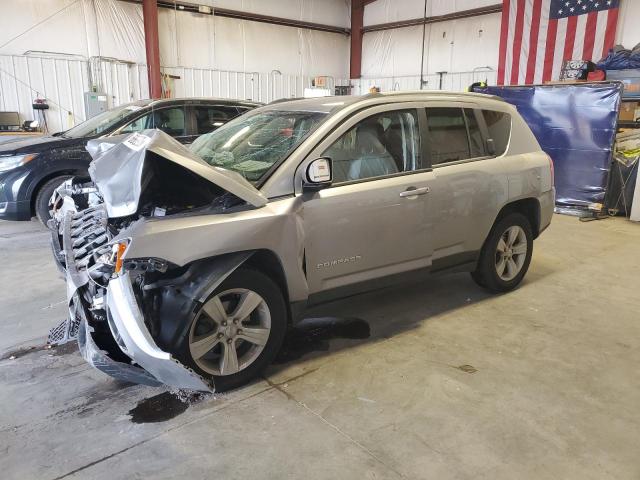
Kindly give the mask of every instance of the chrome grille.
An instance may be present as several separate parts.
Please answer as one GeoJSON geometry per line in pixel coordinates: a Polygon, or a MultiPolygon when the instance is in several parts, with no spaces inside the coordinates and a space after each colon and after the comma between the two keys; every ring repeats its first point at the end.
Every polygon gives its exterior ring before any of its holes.
{"type": "Polygon", "coordinates": [[[92,207],[72,215],[70,220],[69,233],[69,243],[71,248],[67,251],[73,255],[73,262],[75,265],[75,269],[79,272],[90,270],[96,263],[99,257],[111,251],[108,245],[111,236],[107,228],[107,215],[105,207],[101,205],[96,207],[92,207]]]}

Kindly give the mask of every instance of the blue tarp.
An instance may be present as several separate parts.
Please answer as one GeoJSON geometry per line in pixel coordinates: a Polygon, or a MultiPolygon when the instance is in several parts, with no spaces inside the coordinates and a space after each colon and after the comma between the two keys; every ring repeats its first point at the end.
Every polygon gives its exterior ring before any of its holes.
{"type": "Polygon", "coordinates": [[[614,49],[609,50],[608,55],[599,61],[596,66],[600,70],[615,70],[636,69],[640,69],[640,49],[638,45],[632,50],[625,49],[617,45],[614,49]]]}
{"type": "Polygon", "coordinates": [[[619,81],[587,84],[516,86],[492,86],[475,90],[501,97],[516,107],[533,132],[542,148],[554,160],[556,193],[556,204],[560,207],[574,207],[585,208],[594,203],[604,203],[608,177],[617,128],[618,113],[622,94],[622,85],[619,81]]]}

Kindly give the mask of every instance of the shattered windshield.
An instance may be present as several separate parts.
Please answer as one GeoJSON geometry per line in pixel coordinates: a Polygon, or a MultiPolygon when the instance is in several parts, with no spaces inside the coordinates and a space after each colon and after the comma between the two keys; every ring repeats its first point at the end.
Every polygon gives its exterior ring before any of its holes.
{"type": "Polygon", "coordinates": [[[103,134],[114,125],[143,107],[135,104],[128,104],[111,109],[101,113],[91,118],[64,132],[63,135],[66,138],[78,138],[103,134]]]}
{"type": "Polygon", "coordinates": [[[190,147],[191,151],[211,165],[225,168],[239,173],[252,182],[258,182],[272,166],[287,157],[289,153],[300,144],[307,134],[322,122],[327,114],[320,112],[298,111],[269,111],[241,117],[210,133],[200,136],[190,147]]]}

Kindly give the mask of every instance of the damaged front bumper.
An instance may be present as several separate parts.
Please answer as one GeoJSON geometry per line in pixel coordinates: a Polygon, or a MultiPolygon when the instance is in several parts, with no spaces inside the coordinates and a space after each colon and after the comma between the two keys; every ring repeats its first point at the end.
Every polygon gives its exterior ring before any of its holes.
{"type": "Polygon", "coordinates": [[[128,274],[126,273],[111,280],[107,290],[107,307],[109,314],[109,325],[118,344],[125,354],[160,382],[174,387],[202,391],[213,391],[213,385],[209,383],[202,377],[179,362],[168,353],[158,348],[145,325],[143,317],[136,300],[128,274]]]}
{"type": "Polygon", "coordinates": [[[127,273],[111,278],[106,286],[96,289],[90,282],[87,266],[87,252],[92,248],[105,248],[102,243],[98,246],[85,242],[86,238],[100,238],[85,233],[99,228],[98,215],[91,216],[81,213],[76,214],[69,212],[65,217],[62,230],[63,246],[66,268],[67,297],[69,308],[69,318],[50,332],[49,339],[50,343],[63,343],[77,337],[81,353],[87,362],[99,370],[115,378],[129,382],[151,385],[165,384],[171,387],[202,391],[213,391],[213,384],[179,362],[170,354],[160,349],[154,341],[146,326],[127,273]],[[97,304],[105,314],[95,315],[97,304]]]}

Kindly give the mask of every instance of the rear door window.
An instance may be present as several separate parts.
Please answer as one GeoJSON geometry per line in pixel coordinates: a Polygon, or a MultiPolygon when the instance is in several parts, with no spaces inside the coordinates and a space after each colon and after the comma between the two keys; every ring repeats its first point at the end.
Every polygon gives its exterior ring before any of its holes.
{"type": "Polygon", "coordinates": [[[225,124],[225,123],[239,115],[238,109],[236,107],[228,106],[213,106],[195,106],[194,109],[196,125],[196,134],[199,135],[211,132],[216,129],[225,124]]]}
{"type": "Polygon", "coordinates": [[[485,146],[485,142],[476,116],[474,110],[466,108],[464,109],[464,113],[467,125],[469,136],[470,154],[472,158],[486,156],[485,146]]]}
{"type": "Polygon", "coordinates": [[[511,128],[511,117],[508,113],[489,110],[481,110],[488,130],[489,137],[493,142],[495,151],[494,155],[498,156],[504,154],[509,143],[511,128]]]}
{"type": "Polygon", "coordinates": [[[169,135],[175,137],[185,135],[185,115],[183,107],[175,107],[173,108],[167,108],[155,110],[151,113],[154,127],[161,130],[169,135]]]}
{"type": "Polygon", "coordinates": [[[427,119],[427,125],[429,140],[429,149],[431,165],[436,165],[444,163],[463,160],[471,158],[470,148],[463,108],[435,107],[426,109],[427,119]]]}

